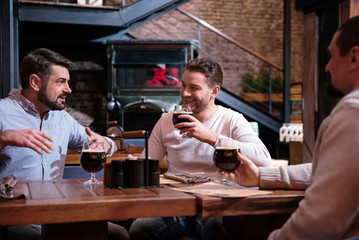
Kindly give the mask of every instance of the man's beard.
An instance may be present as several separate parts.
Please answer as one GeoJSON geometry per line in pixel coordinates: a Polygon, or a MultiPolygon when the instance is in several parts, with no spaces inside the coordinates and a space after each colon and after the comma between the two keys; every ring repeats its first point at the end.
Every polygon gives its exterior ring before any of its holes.
{"type": "Polygon", "coordinates": [[[342,98],[345,95],[341,91],[337,89],[332,85],[330,73],[328,71],[326,74],[326,80],[325,85],[328,95],[329,96],[333,98],[338,99],[342,98]]]}
{"type": "Polygon", "coordinates": [[[69,94],[62,94],[58,96],[58,98],[54,101],[50,101],[47,96],[46,93],[46,86],[43,86],[40,90],[38,94],[38,100],[47,107],[51,110],[62,110],[66,107],[64,106],[66,105],[57,103],[57,99],[60,97],[62,96],[66,96],[69,94]]]}

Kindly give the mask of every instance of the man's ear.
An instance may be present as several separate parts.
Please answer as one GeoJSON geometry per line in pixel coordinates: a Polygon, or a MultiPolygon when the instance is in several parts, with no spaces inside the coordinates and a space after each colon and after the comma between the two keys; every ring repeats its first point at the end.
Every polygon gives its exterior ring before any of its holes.
{"type": "Polygon", "coordinates": [[[359,47],[357,46],[353,46],[355,47],[352,47],[349,53],[350,55],[350,68],[351,70],[355,70],[359,69],[359,47]]]}
{"type": "Polygon", "coordinates": [[[36,91],[40,91],[40,90],[42,86],[42,82],[41,78],[40,78],[35,74],[31,74],[29,78],[29,86],[36,91]]]}
{"type": "Polygon", "coordinates": [[[218,95],[220,90],[220,86],[219,85],[215,85],[212,89],[212,94],[213,98],[217,97],[217,95],[218,95]]]}

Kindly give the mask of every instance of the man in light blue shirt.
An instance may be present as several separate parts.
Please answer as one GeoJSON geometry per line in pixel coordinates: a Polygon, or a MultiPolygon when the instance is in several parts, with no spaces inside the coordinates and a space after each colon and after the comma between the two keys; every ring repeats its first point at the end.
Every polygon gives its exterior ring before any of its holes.
{"type": "Polygon", "coordinates": [[[69,69],[73,65],[70,61],[58,54],[46,49],[39,49],[23,58],[20,70],[20,75],[22,90],[12,89],[8,97],[0,101],[0,178],[12,175],[18,179],[32,180],[51,179],[61,179],[63,174],[67,149],[80,151],[83,142],[95,140],[100,142],[104,142],[107,154],[112,154],[116,149],[114,142],[99,135],[81,125],[64,110],[66,98],[71,92],[69,85],[69,69]]]}
{"type": "MultiPolygon", "coordinates": [[[[72,92],[68,83],[70,79],[68,70],[73,63],[61,55],[48,49],[41,48],[27,54],[23,59],[20,68],[20,78],[22,90],[12,89],[8,97],[0,100],[0,179],[10,175],[22,180],[35,180],[62,179],[67,149],[81,151],[83,142],[90,141],[103,142],[106,154],[111,155],[117,150],[115,143],[111,140],[91,131],[89,127],[82,126],[65,111],[64,112],[66,97],[72,92]]],[[[129,239],[126,229],[116,229],[117,234],[118,239],[129,239]]],[[[24,229],[12,231],[9,226],[9,234],[24,231],[24,229]]],[[[109,234],[113,233],[110,226],[109,234]]]]}

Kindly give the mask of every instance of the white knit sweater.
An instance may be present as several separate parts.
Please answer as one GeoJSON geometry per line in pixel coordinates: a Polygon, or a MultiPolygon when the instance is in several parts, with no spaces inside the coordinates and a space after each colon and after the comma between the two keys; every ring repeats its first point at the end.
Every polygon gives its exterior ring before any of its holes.
{"type": "MultiPolygon", "coordinates": [[[[172,112],[168,113],[164,113],[159,120],[152,131],[149,141],[148,147],[149,151],[149,158],[156,159],[162,159],[166,153],[169,167],[168,171],[174,173],[184,171],[195,173],[201,172],[208,176],[218,175],[218,171],[213,162],[214,147],[206,143],[200,141],[195,138],[183,137],[179,134],[179,130],[175,128],[172,122],[172,112]]],[[[239,113],[219,105],[217,110],[210,119],[203,123],[207,127],[216,133],[221,134],[219,138],[224,137],[231,138],[238,141],[241,153],[253,160],[259,166],[271,166],[271,156],[263,143],[255,134],[247,120],[239,113]]]]}

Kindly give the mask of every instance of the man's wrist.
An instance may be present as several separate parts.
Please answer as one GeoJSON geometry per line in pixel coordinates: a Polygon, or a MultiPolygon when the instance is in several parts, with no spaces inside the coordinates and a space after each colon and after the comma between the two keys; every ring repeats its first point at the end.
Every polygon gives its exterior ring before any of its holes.
{"type": "Polygon", "coordinates": [[[214,147],[216,147],[218,144],[220,136],[219,134],[214,132],[211,142],[209,144],[213,146],[214,147]]]}
{"type": "Polygon", "coordinates": [[[106,140],[106,141],[109,147],[106,153],[106,155],[112,155],[116,150],[117,152],[117,147],[115,143],[116,142],[113,142],[110,138],[106,137],[103,138],[106,140]]]}

